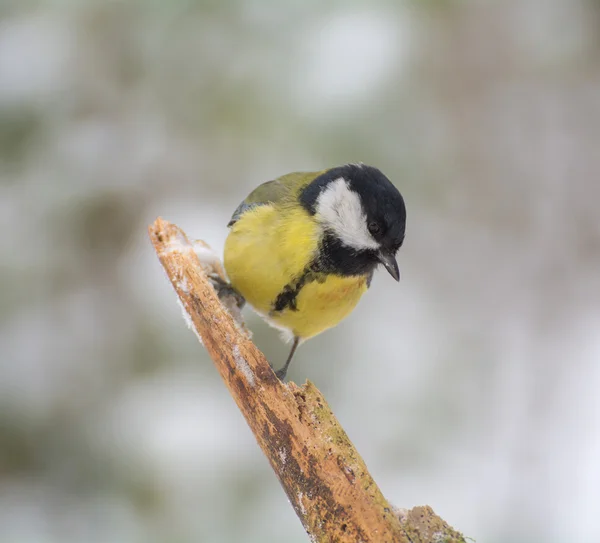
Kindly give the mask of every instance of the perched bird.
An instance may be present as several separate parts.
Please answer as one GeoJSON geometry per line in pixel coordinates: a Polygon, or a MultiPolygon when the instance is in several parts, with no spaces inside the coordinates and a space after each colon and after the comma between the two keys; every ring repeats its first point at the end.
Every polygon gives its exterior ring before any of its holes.
{"type": "Polygon", "coordinates": [[[292,173],[258,186],[236,209],[229,223],[230,231],[225,244],[224,263],[231,287],[273,326],[286,332],[294,341],[285,365],[275,374],[283,380],[299,343],[336,325],[351,312],[370,285],[375,268],[381,263],[395,280],[399,281],[399,271],[395,256],[405,237],[406,210],[402,195],[379,169],[362,164],[350,164],[312,173],[292,173]]]}

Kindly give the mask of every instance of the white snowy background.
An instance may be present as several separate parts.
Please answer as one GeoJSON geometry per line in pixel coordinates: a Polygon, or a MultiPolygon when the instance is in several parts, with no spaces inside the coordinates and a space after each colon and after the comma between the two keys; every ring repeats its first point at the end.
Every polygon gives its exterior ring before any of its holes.
{"type": "MultiPolygon", "coordinates": [[[[380,167],[405,195],[408,211],[407,240],[399,256],[402,279],[398,285],[383,271],[350,319],[300,348],[289,377],[299,383],[311,378],[324,393],[388,499],[400,507],[429,504],[446,520],[479,543],[597,543],[600,537],[600,3],[592,0],[424,1],[210,1],[3,0],[0,11],[0,542],[13,543],[303,542],[307,539],[283,492],[207,356],[187,327],[146,236],[146,226],[159,214],[222,251],[229,214],[256,184],[285,173],[360,161],[380,167]]],[[[275,332],[248,313],[258,344],[277,366],[288,352],[275,332]]]]}

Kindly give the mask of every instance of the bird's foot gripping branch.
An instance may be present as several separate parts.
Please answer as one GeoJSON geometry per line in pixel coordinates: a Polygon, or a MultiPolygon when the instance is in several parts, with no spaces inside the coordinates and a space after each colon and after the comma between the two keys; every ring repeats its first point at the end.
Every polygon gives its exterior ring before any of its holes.
{"type": "Polygon", "coordinates": [[[216,273],[224,279],[224,274],[220,262],[205,244],[193,245],[178,227],[159,218],[148,230],[156,252],[181,303],[188,322],[206,348],[221,376],[281,483],[291,503],[312,541],[324,542],[423,543],[461,543],[465,539],[432,512],[429,507],[416,507],[409,511],[396,509],[389,504],[370,475],[365,464],[335,417],[321,393],[309,382],[300,387],[292,383],[285,385],[276,377],[264,356],[252,342],[238,315],[235,320],[230,311],[240,311],[234,300],[228,311],[221,302],[207,275],[216,273]]]}

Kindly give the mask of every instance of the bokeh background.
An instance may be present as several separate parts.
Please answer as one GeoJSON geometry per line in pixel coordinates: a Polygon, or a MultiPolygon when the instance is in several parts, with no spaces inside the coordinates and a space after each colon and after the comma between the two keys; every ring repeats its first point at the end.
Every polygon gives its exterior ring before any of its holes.
{"type": "MultiPolygon", "coordinates": [[[[310,378],[321,388],[389,500],[402,507],[426,504],[477,542],[600,542],[600,2],[590,0],[420,1],[209,1],[3,0],[0,4],[0,342],[0,539],[1,543],[300,542],[308,540],[284,494],[203,349],[185,325],[173,293],[147,240],[146,227],[159,214],[222,251],[229,214],[256,184],[288,172],[361,161],[380,167],[404,193],[408,209],[407,239],[399,257],[402,279],[398,285],[384,272],[377,274],[368,295],[347,322],[301,347],[289,376],[298,383],[310,378]]],[[[288,352],[276,333],[248,312],[257,343],[277,366],[288,352]]]]}

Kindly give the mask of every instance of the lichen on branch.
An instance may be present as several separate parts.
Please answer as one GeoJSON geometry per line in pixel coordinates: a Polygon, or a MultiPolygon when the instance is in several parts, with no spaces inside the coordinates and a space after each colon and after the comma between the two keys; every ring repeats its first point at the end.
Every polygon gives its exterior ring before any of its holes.
{"type": "Polygon", "coordinates": [[[175,225],[159,218],[148,229],[155,250],[179,299],[187,321],[207,350],[224,382],[255,436],[312,541],[348,543],[461,543],[465,540],[427,507],[416,508],[401,514],[389,504],[370,475],[365,464],[339,423],[322,395],[311,382],[298,386],[292,382],[286,385],[277,378],[260,350],[254,345],[233,304],[225,309],[206,275],[215,273],[225,280],[224,271],[218,258],[204,242],[191,243],[183,231],[175,225]]]}

